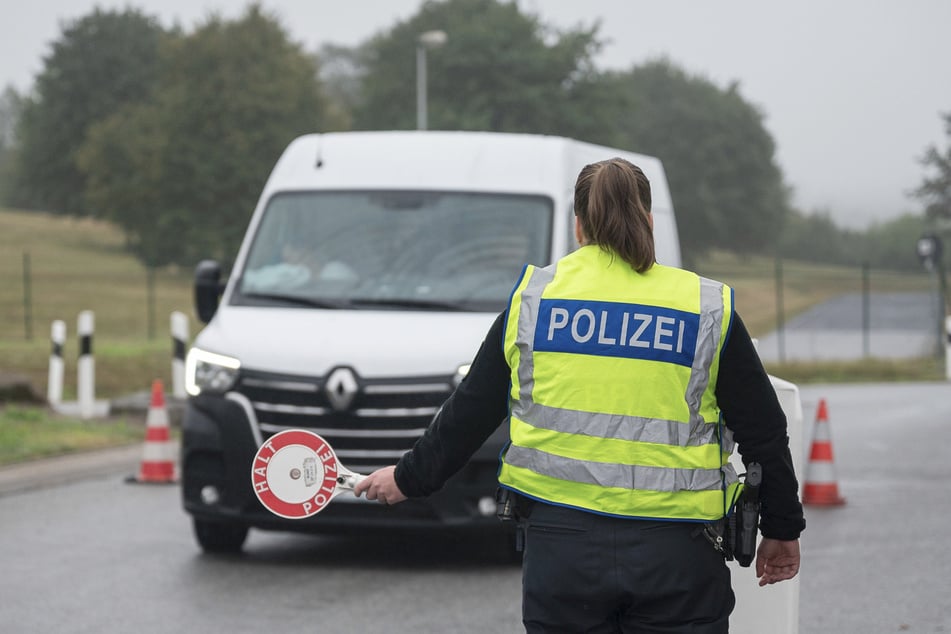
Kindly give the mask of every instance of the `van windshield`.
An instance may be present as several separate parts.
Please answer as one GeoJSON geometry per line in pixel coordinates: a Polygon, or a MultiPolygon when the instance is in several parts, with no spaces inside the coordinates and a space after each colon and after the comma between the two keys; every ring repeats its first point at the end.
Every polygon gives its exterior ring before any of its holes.
{"type": "Polygon", "coordinates": [[[419,191],[323,191],[284,193],[271,197],[261,219],[230,303],[244,305],[271,305],[358,309],[499,311],[503,309],[524,264],[545,265],[549,262],[553,208],[551,199],[539,196],[419,191]]]}

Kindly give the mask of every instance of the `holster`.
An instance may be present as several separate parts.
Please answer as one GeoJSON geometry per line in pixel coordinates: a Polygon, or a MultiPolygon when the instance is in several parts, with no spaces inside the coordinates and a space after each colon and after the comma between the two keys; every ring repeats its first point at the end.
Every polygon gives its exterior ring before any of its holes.
{"type": "Polygon", "coordinates": [[[498,518],[504,523],[509,522],[514,522],[515,538],[515,548],[516,552],[522,552],[524,548],[525,524],[529,517],[535,501],[530,498],[521,495],[505,487],[498,487],[496,491],[497,513],[498,518]]]}
{"type": "Polygon", "coordinates": [[[755,556],[756,542],[759,519],[759,502],[755,503],[743,503],[739,504],[729,519],[728,523],[733,555],[740,566],[749,568],[755,556]]]}
{"type": "Polygon", "coordinates": [[[704,536],[727,561],[736,560],[741,567],[749,567],[755,557],[755,552],[760,510],[759,487],[762,475],[760,465],[752,462],[748,468],[743,490],[731,513],[722,519],[705,524],[701,530],[704,536]]]}

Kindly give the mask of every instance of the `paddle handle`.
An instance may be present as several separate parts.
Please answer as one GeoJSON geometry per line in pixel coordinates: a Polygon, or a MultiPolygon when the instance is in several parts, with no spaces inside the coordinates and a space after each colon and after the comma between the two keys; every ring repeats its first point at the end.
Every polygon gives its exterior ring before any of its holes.
{"type": "Polygon", "coordinates": [[[341,469],[337,478],[337,490],[350,491],[354,490],[357,485],[364,480],[367,476],[362,474],[351,472],[348,470],[341,469]]]}

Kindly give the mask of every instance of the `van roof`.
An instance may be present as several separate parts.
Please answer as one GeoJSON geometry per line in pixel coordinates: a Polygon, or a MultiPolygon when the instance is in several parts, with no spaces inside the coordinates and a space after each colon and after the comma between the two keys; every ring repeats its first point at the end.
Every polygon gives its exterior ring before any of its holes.
{"type": "Polygon", "coordinates": [[[290,144],[276,165],[266,187],[265,198],[274,190],[341,189],[434,189],[464,191],[483,191],[570,196],[578,173],[584,165],[620,155],[641,167],[651,182],[655,212],[671,209],[670,198],[661,162],[657,158],[586,143],[563,137],[525,134],[458,131],[386,131],[382,132],[348,132],[304,135],[290,144]]]}

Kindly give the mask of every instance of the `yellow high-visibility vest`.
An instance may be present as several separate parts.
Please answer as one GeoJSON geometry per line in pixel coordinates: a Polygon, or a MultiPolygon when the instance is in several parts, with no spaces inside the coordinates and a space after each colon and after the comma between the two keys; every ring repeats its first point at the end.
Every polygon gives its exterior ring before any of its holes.
{"type": "Polygon", "coordinates": [[[533,498],[605,514],[631,517],[705,521],[723,518],[740,485],[729,460],[735,443],[722,421],[715,394],[720,355],[733,318],[732,288],[683,270],[656,264],[642,275],[614,254],[593,245],[583,247],[545,269],[528,266],[511,297],[505,328],[504,350],[511,372],[510,415],[511,442],[503,455],[499,483],[533,498]]]}

